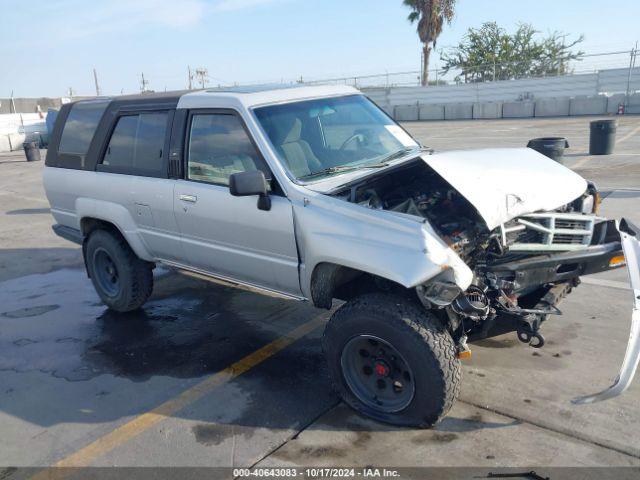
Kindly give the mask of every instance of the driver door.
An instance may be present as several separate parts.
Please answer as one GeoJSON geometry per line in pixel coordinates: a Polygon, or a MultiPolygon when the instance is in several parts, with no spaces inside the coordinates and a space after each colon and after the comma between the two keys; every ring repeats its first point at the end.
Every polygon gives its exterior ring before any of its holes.
{"type": "Polygon", "coordinates": [[[261,169],[269,179],[271,174],[249,135],[240,117],[236,112],[225,110],[199,110],[190,112],[185,146],[186,154],[185,178],[177,181],[175,186],[174,209],[188,266],[221,277],[296,296],[301,295],[298,273],[298,258],[294,232],[292,206],[288,199],[271,189],[271,210],[266,211],[257,209],[257,197],[234,197],[229,193],[228,180],[231,174],[243,171],[261,169]]]}

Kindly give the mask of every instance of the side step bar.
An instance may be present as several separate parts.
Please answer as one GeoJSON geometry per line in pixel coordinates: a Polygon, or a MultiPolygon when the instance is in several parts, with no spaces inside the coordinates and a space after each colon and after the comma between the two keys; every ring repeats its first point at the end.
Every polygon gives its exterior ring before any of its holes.
{"type": "Polygon", "coordinates": [[[83,245],[83,236],[80,230],[74,229],[74,228],[58,224],[54,224],[52,228],[55,234],[67,240],[79,245],[83,245]]]}

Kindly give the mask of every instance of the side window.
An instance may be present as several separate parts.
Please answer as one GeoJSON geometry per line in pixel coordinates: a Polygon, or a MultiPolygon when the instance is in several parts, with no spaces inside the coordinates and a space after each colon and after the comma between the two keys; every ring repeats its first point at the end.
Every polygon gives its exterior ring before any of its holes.
{"type": "Polygon", "coordinates": [[[109,102],[101,100],[99,101],[82,101],[73,105],[66,120],[61,137],[58,151],[61,153],[81,155],[85,155],[88,150],[99,122],[109,102]]]}
{"type": "Polygon", "coordinates": [[[125,170],[130,169],[132,173],[146,174],[154,176],[163,174],[163,152],[166,134],[168,118],[168,112],[156,112],[122,116],[118,120],[109,142],[102,164],[118,170],[125,170]]]}
{"type": "Polygon", "coordinates": [[[259,169],[265,171],[265,175],[269,179],[269,174],[260,156],[243,127],[240,119],[232,114],[195,114],[192,118],[189,138],[188,155],[188,179],[217,184],[228,185],[229,176],[234,173],[259,169]]]}

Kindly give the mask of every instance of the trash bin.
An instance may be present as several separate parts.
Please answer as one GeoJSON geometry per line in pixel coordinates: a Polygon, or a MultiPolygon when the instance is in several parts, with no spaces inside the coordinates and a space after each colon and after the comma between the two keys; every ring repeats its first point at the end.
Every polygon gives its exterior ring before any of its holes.
{"type": "Polygon", "coordinates": [[[608,155],[612,153],[615,145],[615,139],[617,128],[617,120],[598,120],[590,122],[590,140],[589,153],[592,155],[608,155]]]}
{"type": "Polygon", "coordinates": [[[556,161],[561,162],[565,148],[569,148],[569,143],[564,137],[543,137],[533,139],[528,142],[527,147],[531,148],[556,161]]]}
{"type": "Polygon", "coordinates": [[[40,152],[38,142],[32,141],[23,143],[23,147],[25,152],[26,159],[28,162],[37,161],[41,160],[40,152]]]}

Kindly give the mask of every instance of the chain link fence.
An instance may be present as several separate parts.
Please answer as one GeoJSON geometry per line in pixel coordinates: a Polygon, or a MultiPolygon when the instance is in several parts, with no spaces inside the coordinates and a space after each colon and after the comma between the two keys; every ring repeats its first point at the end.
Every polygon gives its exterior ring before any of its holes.
{"type": "MultiPolygon", "coordinates": [[[[576,59],[548,59],[546,64],[538,63],[534,68],[531,61],[524,60],[515,62],[501,63],[493,63],[470,66],[463,69],[429,69],[429,85],[445,85],[471,83],[483,83],[504,80],[531,78],[551,77],[582,74],[597,73],[602,70],[621,69],[628,69],[630,83],[635,67],[639,64],[638,57],[640,49],[635,48],[630,50],[585,54],[576,59]]],[[[358,88],[393,87],[399,87],[420,86],[421,71],[417,70],[408,70],[348,76],[321,78],[299,78],[296,82],[301,84],[314,85],[326,84],[335,85],[350,85],[358,88]]]]}

